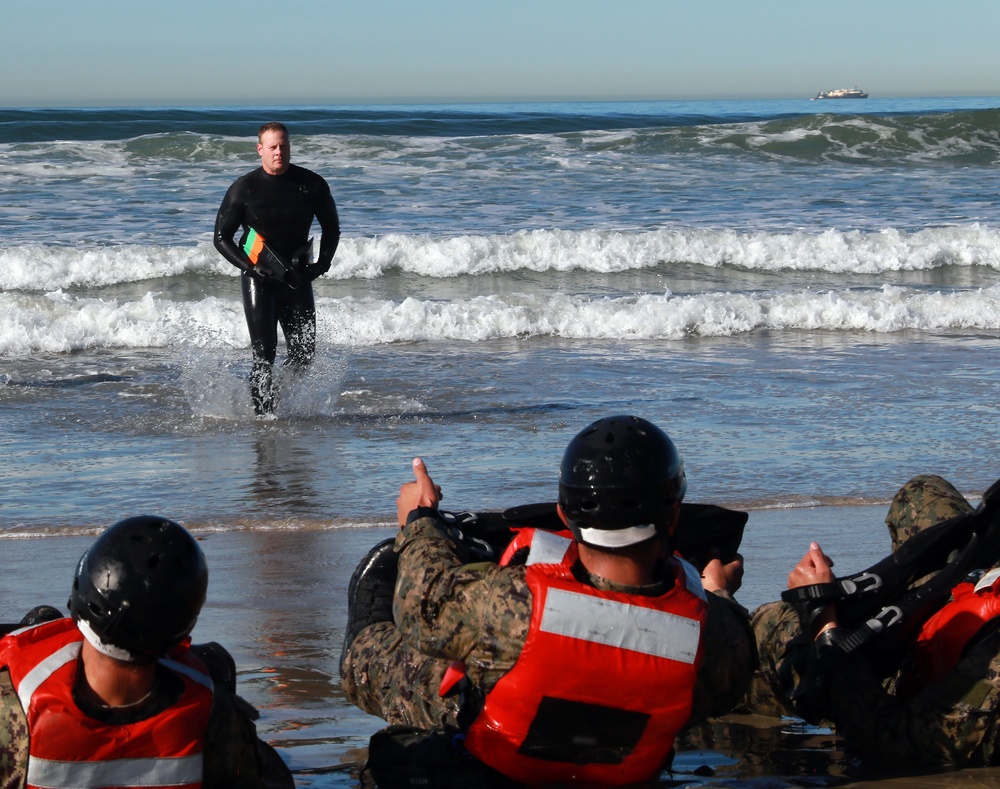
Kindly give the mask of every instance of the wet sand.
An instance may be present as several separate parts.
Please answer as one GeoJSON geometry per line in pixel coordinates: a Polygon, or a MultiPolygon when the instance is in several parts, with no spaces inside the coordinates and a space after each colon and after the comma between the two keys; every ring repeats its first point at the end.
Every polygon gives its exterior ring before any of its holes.
{"type": "MultiPolygon", "coordinates": [[[[339,687],[338,665],[346,619],[346,589],[355,565],[371,545],[395,532],[387,527],[265,530],[198,533],[210,567],[209,596],[194,634],[195,641],[218,641],[228,648],[237,662],[240,693],[260,709],[259,734],[276,746],[295,773],[298,786],[334,787],[357,786],[356,769],[363,763],[368,737],[383,724],[346,703],[339,687]]],[[[887,547],[882,507],[829,507],[752,512],[742,546],[746,564],[744,587],[738,597],[749,608],[777,597],[790,568],[812,539],[819,539],[844,573],[860,569],[875,561],[887,547]]],[[[2,540],[4,573],[0,574],[0,602],[3,618],[14,622],[35,604],[46,603],[64,610],[76,561],[93,538],[85,535],[2,540]]],[[[690,780],[690,785],[765,786],[801,785],[793,775],[762,776],[739,754],[712,753],[680,753],[670,785],[690,780]],[[713,768],[715,776],[692,774],[705,764],[713,768]]],[[[950,786],[961,777],[964,785],[1000,786],[1000,779],[991,771],[970,771],[932,778],[878,783],[902,786],[950,786]]],[[[822,766],[830,737],[821,733],[811,746],[822,766]]],[[[808,778],[807,783],[842,783],[820,769],[808,778]]],[[[761,730],[789,726],[770,719],[761,730]]]]}

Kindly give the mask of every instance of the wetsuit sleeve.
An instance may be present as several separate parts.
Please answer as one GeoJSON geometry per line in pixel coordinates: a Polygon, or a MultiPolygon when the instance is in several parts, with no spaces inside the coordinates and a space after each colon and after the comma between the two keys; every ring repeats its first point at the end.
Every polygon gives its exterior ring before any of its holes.
{"type": "Polygon", "coordinates": [[[241,182],[237,181],[229,188],[216,216],[213,242],[216,249],[222,254],[225,259],[245,273],[251,273],[252,267],[247,258],[234,239],[237,232],[241,230],[245,213],[244,204],[241,198],[241,182]]]}
{"type": "Polygon", "coordinates": [[[321,228],[321,236],[319,249],[316,262],[309,267],[309,276],[314,279],[330,270],[332,261],[338,247],[341,233],[338,213],[334,199],[325,180],[320,179],[323,187],[320,191],[321,197],[314,206],[315,217],[321,228]]]}
{"type": "Polygon", "coordinates": [[[27,773],[29,739],[27,721],[17,694],[13,687],[8,671],[4,668],[0,673],[0,766],[0,789],[21,789],[25,784],[27,773]]]}
{"type": "Polygon", "coordinates": [[[454,544],[439,527],[435,517],[420,517],[401,529],[394,546],[400,556],[393,616],[400,630],[417,649],[429,656],[463,660],[489,675],[494,669],[498,674],[512,667],[526,640],[531,612],[531,596],[522,567],[502,568],[492,563],[463,564],[454,544]]]}
{"type": "Polygon", "coordinates": [[[752,681],[758,662],[757,648],[748,612],[725,593],[708,593],[707,598],[709,608],[703,632],[703,659],[697,675],[691,721],[696,722],[727,713],[741,701],[752,681]]]}
{"type": "Polygon", "coordinates": [[[826,679],[825,710],[850,749],[869,767],[906,765],[915,769],[994,764],[1000,756],[997,714],[1000,710],[1000,633],[994,633],[968,651],[944,681],[932,684],[912,699],[902,700],[889,694],[864,660],[857,658],[836,669],[826,679]]]}

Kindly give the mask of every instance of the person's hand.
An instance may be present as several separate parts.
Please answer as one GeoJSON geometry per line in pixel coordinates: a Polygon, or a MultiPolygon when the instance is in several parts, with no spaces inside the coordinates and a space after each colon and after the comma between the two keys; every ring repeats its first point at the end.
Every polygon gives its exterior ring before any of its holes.
{"type": "Polygon", "coordinates": [[[443,498],[440,486],[434,484],[421,458],[414,458],[412,463],[415,476],[415,481],[402,484],[397,501],[397,522],[401,527],[405,525],[408,514],[419,507],[436,509],[440,500],[443,498]]]}
{"type": "Polygon", "coordinates": [[[306,274],[306,278],[311,282],[328,272],[331,267],[330,263],[317,263],[304,266],[304,270],[306,274]]]}
{"type": "Polygon", "coordinates": [[[817,542],[812,542],[808,550],[789,574],[788,579],[788,588],[824,583],[833,582],[835,578],[832,569],[834,562],[822,550],[817,542]]]}
{"type": "Polygon", "coordinates": [[[744,571],[742,555],[737,554],[733,561],[724,564],[717,556],[710,559],[701,571],[702,584],[707,592],[724,591],[734,595],[741,587],[744,571]]]}
{"type": "MultiPolygon", "coordinates": [[[[818,543],[812,542],[808,550],[793,569],[788,577],[788,588],[824,583],[832,583],[835,578],[832,569],[834,561],[823,552],[818,543]]],[[[838,624],[837,615],[835,606],[828,605],[816,615],[812,622],[812,635],[814,639],[838,624]]]]}

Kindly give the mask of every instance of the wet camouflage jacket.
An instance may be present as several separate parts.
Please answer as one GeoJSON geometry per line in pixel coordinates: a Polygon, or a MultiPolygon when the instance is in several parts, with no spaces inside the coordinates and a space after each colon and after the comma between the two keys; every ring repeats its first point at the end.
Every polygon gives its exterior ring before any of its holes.
{"type": "MultiPolygon", "coordinates": [[[[470,680],[487,693],[514,664],[526,640],[533,606],[523,567],[501,567],[492,563],[463,564],[454,544],[441,530],[435,517],[423,517],[410,522],[398,534],[395,547],[400,557],[393,616],[399,632],[419,652],[427,656],[465,661],[470,680]]],[[[692,720],[722,714],[736,704],[748,686],[756,664],[756,647],[746,611],[726,594],[708,594],[709,610],[703,636],[705,651],[696,686],[692,720]]],[[[634,588],[614,587],[602,579],[591,577],[595,585],[635,592],[634,588]]],[[[661,590],[644,590],[662,594],[668,588],[665,584],[661,590]]]]}
{"type": "MultiPolygon", "coordinates": [[[[835,723],[836,732],[844,737],[852,754],[860,757],[866,769],[904,771],[951,766],[979,766],[1000,764],[1000,632],[992,631],[975,640],[948,676],[940,682],[931,684],[913,698],[901,699],[894,694],[896,676],[881,681],[863,657],[856,657],[828,674],[819,700],[824,716],[835,723]]],[[[749,711],[761,714],[787,715],[796,713],[783,697],[780,668],[789,644],[800,632],[798,617],[790,606],[781,602],[762,605],[752,616],[761,658],[760,668],[745,701],[749,711]]],[[[920,475],[907,482],[896,495],[885,518],[895,550],[904,540],[941,521],[971,512],[973,508],[951,484],[936,475],[920,475]]]]}

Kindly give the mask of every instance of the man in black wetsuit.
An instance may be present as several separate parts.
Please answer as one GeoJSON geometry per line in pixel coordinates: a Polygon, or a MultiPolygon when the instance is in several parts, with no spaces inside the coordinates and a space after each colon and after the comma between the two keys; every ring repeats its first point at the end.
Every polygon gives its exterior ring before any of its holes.
{"type": "Polygon", "coordinates": [[[272,413],[274,408],[273,366],[277,347],[277,326],[281,325],[288,352],[286,363],[302,369],[310,364],[315,353],[316,321],[312,281],[329,270],[340,239],[339,217],[329,186],[321,176],[291,163],[289,136],[284,124],[270,122],[259,129],[257,150],[261,160],[261,167],[241,177],[229,188],[216,217],[214,246],[226,259],[242,271],[241,282],[244,308],[251,341],[253,358],[251,389],[255,411],[258,415],[272,413]],[[262,265],[255,265],[244,248],[252,231],[265,240],[268,248],[286,264],[289,273],[281,274],[262,265]],[[314,217],[322,228],[319,250],[315,264],[310,261],[310,231],[314,217]],[[233,239],[239,229],[243,231],[238,244],[233,239]]]}

